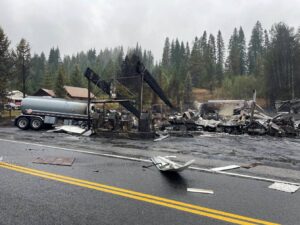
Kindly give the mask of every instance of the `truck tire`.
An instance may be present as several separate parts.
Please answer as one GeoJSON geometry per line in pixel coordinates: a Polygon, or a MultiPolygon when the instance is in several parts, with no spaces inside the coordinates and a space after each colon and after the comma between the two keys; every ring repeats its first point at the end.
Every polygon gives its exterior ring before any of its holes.
{"type": "Polygon", "coordinates": [[[20,117],[20,119],[19,117],[16,123],[17,127],[23,130],[25,130],[29,128],[30,123],[28,118],[24,117],[20,117]]]}
{"type": "Polygon", "coordinates": [[[40,130],[42,128],[43,124],[43,120],[37,117],[36,118],[32,118],[30,122],[30,125],[31,129],[36,130],[40,130]]]}

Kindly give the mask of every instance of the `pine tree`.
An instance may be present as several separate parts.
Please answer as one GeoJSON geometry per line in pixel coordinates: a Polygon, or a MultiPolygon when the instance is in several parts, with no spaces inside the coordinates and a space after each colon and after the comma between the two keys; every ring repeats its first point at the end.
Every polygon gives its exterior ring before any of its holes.
{"type": "Polygon", "coordinates": [[[195,87],[199,87],[200,85],[200,80],[201,62],[201,56],[199,44],[199,40],[196,36],[195,38],[191,53],[189,65],[189,70],[191,74],[192,82],[193,86],[195,87]]]}
{"type": "Polygon", "coordinates": [[[53,82],[53,78],[49,71],[47,63],[44,68],[43,83],[42,87],[47,89],[49,90],[53,90],[54,85],[53,82]]]}
{"type": "Polygon", "coordinates": [[[240,59],[239,65],[240,69],[239,70],[239,74],[242,75],[246,74],[247,69],[246,60],[247,62],[246,48],[246,44],[244,32],[242,28],[243,27],[240,27],[239,32],[238,38],[239,54],[239,61],[240,59]]]}
{"type": "Polygon", "coordinates": [[[216,72],[218,84],[221,84],[222,79],[223,81],[224,67],[224,43],[220,29],[218,32],[217,39],[217,59],[216,72]]]}
{"type": "Polygon", "coordinates": [[[282,100],[286,100],[294,98],[297,95],[295,95],[297,88],[295,80],[295,72],[294,68],[296,67],[298,63],[295,57],[295,47],[297,44],[294,33],[292,28],[283,23],[278,23],[273,26],[271,30],[271,40],[270,47],[268,51],[267,62],[266,66],[268,87],[268,97],[271,105],[274,105],[275,100],[281,99],[282,100]]]}
{"type": "Polygon", "coordinates": [[[17,46],[15,63],[17,71],[17,78],[18,76],[16,87],[21,90],[22,90],[23,94],[23,98],[24,97],[27,92],[26,87],[26,83],[27,79],[29,76],[29,70],[31,58],[30,50],[30,46],[28,42],[27,42],[23,37],[17,46]]]}
{"type": "Polygon", "coordinates": [[[190,50],[189,43],[187,42],[184,48],[183,65],[184,63],[184,74],[187,74],[188,70],[189,72],[190,64],[190,53],[191,55],[190,50]]]}
{"type": "Polygon", "coordinates": [[[142,59],[142,48],[141,47],[137,42],[136,47],[134,50],[133,54],[137,55],[139,58],[140,59],[142,59]]]}
{"type": "Polygon", "coordinates": [[[200,75],[199,80],[200,86],[206,88],[210,88],[211,86],[211,85],[208,80],[209,80],[209,59],[208,42],[207,37],[207,33],[208,32],[204,31],[202,36],[199,40],[199,44],[200,60],[199,58],[200,63],[199,72],[200,75]]]}
{"type": "Polygon", "coordinates": [[[185,54],[187,60],[187,62],[190,57],[190,49],[188,41],[187,43],[186,41],[185,54]]]}
{"type": "Polygon", "coordinates": [[[71,73],[70,82],[71,86],[80,87],[84,86],[83,85],[83,81],[82,78],[83,76],[81,75],[79,66],[78,63],[75,67],[74,71],[71,73]]]}
{"type": "MultiPolygon", "coordinates": [[[[300,50],[300,28],[298,28],[298,30],[295,36],[295,37],[294,54],[293,60],[294,64],[294,75],[294,85],[295,89],[294,90],[294,96],[291,97],[300,98],[300,88],[295,88],[300,86],[300,50]]],[[[299,114],[299,109],[298,112],[299,114]]]]}
{"type": "Polygon", "coordinates": [[[263,45],[263,31],[261,23],[258,20],[252,31],[251,37],[249,42],[248,53],[248,66],[249,74],[253,74],[256,75],[264,73],[258,69],[262,68],[261,63],[262,65],[263,45]]]}
{"type": "Polygon", "coordinates": [[[9,49],[10,42],[8,39],[8,38],[1,27],[0,28],[0,100],[2,100],[6,95],[6,91],[7,93],[9,79],[11,75],[13,65],[13,61],[10,54],[9,49]]]}
{"type": "Polygon", "coordinates": [[[266,30],[264,30],[264,44],[263,49],[264,47],[264,52],[266,55],[266,52],[270,45],[269,36],[268,31],[266,30]]]}
{"type": "Polygon", "coordinates": [[[55,48],[51,48],[49,55],[48,62],[48,68],[50,75],[52,75],[54,79],[54,75],[57,73],[60,63],[61,63],[60,52],[58,46],[55,50],[55,48]]]}
{"type": "Polygon", "coordinates": [[[93,67],[91,66],[95,65],[96,61],[96,50],[94,49],[90,49],[89,51],[88,49],[87,56],[88,62],[88,66],[93,67]]]}
{"type": "Polygon", "coordinates": [[[190,72],[189,74],[188,72],[185,80],[184,83],[184,95],[183,99],[184,105],[186,105],[187,108],[191,106],[192,104],[192,80],[190,72]]]}
{"type": "Polygon", "coordinates": [[[207,49],[207,33],[208,32],[204,31],[202,36],[199,40],[199,44],[200,52],[202,56],[206,55],[207,51],[206,53],[207,49]]]}
{"type": "Polygon", "coordinates": [[[176,97],[176,100],[178,106],[180,103],[180,96],[178,93],[181,89],[180,85],[181,65],[181,59],[182,61],[181,52],[180,43],[178,39],[176,39],[175,42],[173,40],[172,42],[170,62],[171,66],[171,82],[170,80],[171,85],[169,87],[169,91],[170,95],[176,97]]]}
{"type": "Polygon", "coordinates": [[[211,34],[210,34],[207,47],[207,53],[208,51],[207,58],[207,76],[208,76],[206,80],[211,91],[212,91],[215,86],[216,67],[216,48],[215,37],[211,34]]]}
{"type": "Polygon", "coordinates": [[[66,95],[65,88],[64,90],[65,80],[65,73],[63,67],[61,66],[58,71],[58,75],[56,80],[55,91],[55,95],[60,98],[64,98],[66,95]]]}
{"type": "Polygon", "coordinates": [[[123,60],[124,54],[122,45],[119,50],[116,62],[116,73],[114,79],[116,79],[116,78],[121,76],[121,71],[123,60]]]}
{"type": "Polygon", "coordinates": [[[43,78],[45,71],[46,59],[44,54],[43,51],[40,55],[34,54],[34,56],[32,57],[30,65],[31,65],[30,71],[30,75],[31,87],[30,87],[33,93],[34,92],[40,88],[42,86],[43,82],[43,78]]]}
{"type": "Polygon", "coordinates": [[[180,44],[178,39],[176,39],[175,42],[173,40],[172,43],[171,54],[170,59],[170,63],[172,67],[173,71],[177,71],[179,69],[181,57],[180,59],[180,44]]]}
{"type": "Polygon", "coordinates": [[[170,44],[168,36],[165,41],[165,42],[163,50],[162,63],[162,67],[165,69],[169,68],[170,64],[170,44]]]}
{"type": "Polygon", "coordinates": [[[239,37],[238,33],[237,28],[234,28],[234,31],[231,37],[230,36],[228,51],[229,49],[229,53],[226,64],[227,72],[231,75],[239,75],[240,71],[240,60],[239,41],[239,37]]]}

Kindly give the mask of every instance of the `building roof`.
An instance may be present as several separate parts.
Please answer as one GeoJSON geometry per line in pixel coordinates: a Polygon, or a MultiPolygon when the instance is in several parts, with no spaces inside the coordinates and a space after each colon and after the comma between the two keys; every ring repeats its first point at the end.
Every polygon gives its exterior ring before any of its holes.
{"type": "Polygon", "coordinates": [[[42,88],[40,88],[40,89],[36,91],[33,95],[34,96],[48,96],[55,97],[55,94],[53,90],[42,88]]]}
{"type": "Polygon", "coordinates": [[[23,92],[22,92],[18,90],[14,90],[12,91],[7,94],[7,98],[11,100],[22,100],[23,98],[23,92]]]}
{"type": "Polygon", "coordinates": [[[49,94],[49,96],[50,96],[54,97],[55,95],[54,91],[49,89],[42,88],[40,89],[49,94]]]}
{"type": "MultiPolygon", "coordinates": [[[[76,87],[68,86],[64,86],[64,88],[68,95],[72,98],[88,98],[88,89],[86,88],[76,87]]],[[[95,98],[94,94],[92,93],[90,93],[91,98],[95,98]]]]}

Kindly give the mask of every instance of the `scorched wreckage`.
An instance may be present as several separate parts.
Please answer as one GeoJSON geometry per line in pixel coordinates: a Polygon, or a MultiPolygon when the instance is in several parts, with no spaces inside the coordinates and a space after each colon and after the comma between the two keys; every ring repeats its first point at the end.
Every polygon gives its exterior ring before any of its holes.
{"type": "Polygon", "coordinates": [[[122,76],[109,81],[105,80],[91,69],[87,68],[84,74],[88,81],[88,101],[75,101],[55,98],[35,97],[28,97],[23,100],[21,106],[22,114],[15,119],[15,125],[22,129],[29,129],[38,130],[44,127],[48,127],[60,125],[76,125],[87,130],[91,130],[96,134],[109,137],[150,138],[160,135],[159,141],[170,135],[191,136],[199,134],[203,131],[216,132],[223,132],[233,134],[241,134],[285,136],[299,136],[300,125],[299,121],[295,120],[294,114],[299,112],[299,100],[285,101],[278,107],[284,111],[274,116],[269,116],[260,106],[256,104],[256,94],[254,91],[253,100],[249,101],[243,100],[213,100],[203,103],[197,105],[196,109],[191,110],[181,113],[178,112],[154,78],[134,54],[128,61],[122,76]],[[154,108],[144,106],[144,82],[155,93],[168,108],[167,110],[162,110],[162,106],[154,108]],[[104,99],[91,99],[91,84],[94,85],[109,97],[104,99]],[[123,106],[117,108],[116,105],[123,106]]]}

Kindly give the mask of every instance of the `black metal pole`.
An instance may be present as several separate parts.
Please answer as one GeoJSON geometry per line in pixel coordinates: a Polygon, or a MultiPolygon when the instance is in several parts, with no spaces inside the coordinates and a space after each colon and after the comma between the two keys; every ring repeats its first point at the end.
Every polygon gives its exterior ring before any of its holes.
{"type": "Polygon", "coordinates": [[[89,89],[91,89],[90,80],[88,80],[88,111],[87,109],[88,117],[88,129],[91,129],[91,125],[90,110],[90,103],[91,99],[89,98],[91,98],[90,94],[91,90],[89,89]]]}
{"type": "Polygon", "coordinates": [[[141,84],[140,88],[139,105],[140,114],[138,120],[138,130],[141,131],[143,130],[141,123],[141,121],[143,110],[143,79],[144,74],[142,72],[141,77],[141,81],[140,79],[141,84]]]}
{"type": "Polygon", "coordinates": [[[143,111],[143,85],[144,73],[142,73],[141,76],[141,82],[140,97],[140,113],[144,112],[143,111]]]}

